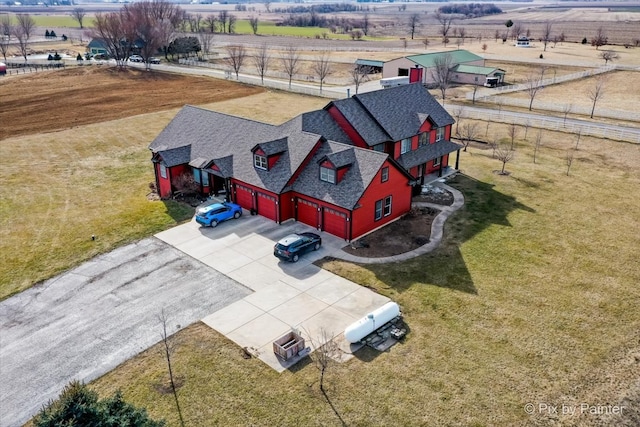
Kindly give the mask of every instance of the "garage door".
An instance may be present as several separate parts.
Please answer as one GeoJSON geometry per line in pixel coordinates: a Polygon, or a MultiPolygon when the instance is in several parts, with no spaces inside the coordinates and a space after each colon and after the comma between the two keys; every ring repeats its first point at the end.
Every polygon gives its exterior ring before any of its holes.
{"type": "Polygon", "coordinates": [[[257,210],[258,214],[273,220],[276,221],[277,219],[276,198],[267,194],[261,193],[257,193],[257,210]]]}
{"type": "Polygon", "coordinates": [[[236,203],[246,209],[249,210],[253,209],[253,200],[252,191],[250,188],[240,185],[236,184],[235,190],[236,203]]]}
{"type": "Polygon", "coordinates": [[[347,217],[344,213],[328,208],[323,208],[323,230],[327,232],[345,239],[347,239],[347,217]]]}
{"type": "Polygon", "coordinates": [[[297,221],[299,221],[312,226],[312,227],[317,228],[319,224],[318,223],[318,205],[310,201],[302,199],[297,199],[297,212],[296,217],[297,221]]]}

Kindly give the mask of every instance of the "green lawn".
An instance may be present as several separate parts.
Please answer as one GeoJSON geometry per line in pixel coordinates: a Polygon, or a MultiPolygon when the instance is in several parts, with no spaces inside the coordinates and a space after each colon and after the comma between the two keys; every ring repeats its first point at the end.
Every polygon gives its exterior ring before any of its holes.
{"type": "Polygon", "coordinates": [[[116,246],[145,237],[192,216],[192,210],[174,202],[148,201],[149,185],[154,179],[147,144],[158,134],[171,116],[167,113],[141,116],[54,133],[5,139],[0,147],[3,160],[0,177],[3,184],[0,188],[0,252],[4,261],[0,264],[0,300],[68,268],[116,246]]]}
{"type": "MultiPolygon", "coordinates": [[[[509,177],[493,173],[501,167],[488,150],[472,147],[461,158],[462,174],[450,183],[464,193],[467,204],[447,222],[444,243],[435,252],[398,264],[362,266],[326,259],[324,267],[385,294],[400,304],[410,330],[405,341],[384,354],[364,349],[351,361],[332,368],[328,374],[330,406],[318,390],[318,372],[307,361],[280,375],[255,359],[244,360],[237,346],[200,323],[177,334],[174,373],[179,376],[182,411],[188,425],[442,425],[459,426],[622,425],[616,417],[585,415],[574,418],[543,413],[525,414],[525,404],[617,404],[627,395],[638,377],[637,353],[640,336],[640,272],[637,261],[637,249],[640,245],[640,146],[583,137],[568,177],[565,162],[566,150],[576,144],[570,135],[547,132],[537,164],[533,164],[531,142],[518,141],[516,159],[507,165],[509,177]]],[[[171,395],[162,391],[167,382],[166,366],[158,348],[151,348],[93,383],[104,394],[122,387],[126,398],[177,425],[177,419],[171,395]]],[[[494,124],[492,131],[504,136],[505,129],[494,124]]]]}

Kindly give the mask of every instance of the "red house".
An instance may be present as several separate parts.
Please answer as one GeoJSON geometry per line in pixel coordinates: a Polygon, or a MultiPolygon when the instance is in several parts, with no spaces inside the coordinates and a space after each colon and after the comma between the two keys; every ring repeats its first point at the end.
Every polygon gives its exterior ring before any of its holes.
{"type": "Polygon", "coordinates": [[[276,126],[189,106],[185,106],[150,145],[155,171],[157,187],[161,197],[166,198],[173,194],[176,180],[185,174],[191,174],[204,194],[216,193],[224,188],[231,200],[245,208],[278,222],[294,219],[348,240],[357,238],[405,214],[411,207],[412,186],[421,182],[426,174],[436,171],[441,173],[448,165],[448,154],[462,148],[448,140],[453,120],[419,83],[365,94],[330,103],[324,109],[302,114],[287,122],[276,126]]]}

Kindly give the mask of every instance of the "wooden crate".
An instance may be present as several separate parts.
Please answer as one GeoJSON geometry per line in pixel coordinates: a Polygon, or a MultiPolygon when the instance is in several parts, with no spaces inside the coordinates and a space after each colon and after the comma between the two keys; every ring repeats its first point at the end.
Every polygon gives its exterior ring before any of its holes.
{"type": "Polygon", "coordinates": [[[301,351],[305,348],[305,341],[303,337],[295,331],[292,331],[273,342],[273,350],[275,354],[285,360],[287,360],[297,355],[301,351]]]}

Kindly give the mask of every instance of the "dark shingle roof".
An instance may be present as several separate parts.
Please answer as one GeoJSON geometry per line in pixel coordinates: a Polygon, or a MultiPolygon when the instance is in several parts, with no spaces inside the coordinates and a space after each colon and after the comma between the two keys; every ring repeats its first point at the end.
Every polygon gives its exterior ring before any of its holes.
{"type": "Polygon", "coordinates": [[[433,144],[429,144],[422,146],[415,150],[402,154],[398,160],[398,163],[406,169],[410,169],[411,168],[427,162],[463,148],[462,145],[457,144],[447,140],[443,140],[433,144]]]}
{"type": "Polygon", "coordinates": [[[329,160],[336,168],[340,168],[354,163],[355,159],[355,154],[353,149],[349,149],[336,152],[327,155],[323,158],[318,161],[322,162],[326,159],[329,160]]]}
{"type": "Polygon", "coordinates": [[[414,83],[357,95],[353,96],[371,115],[382,128],[390,135],[392,140],[397,141],[417,134],[421,125],[419,114],[428,115],[437,127],[453,124],[454,120],[449,114],[420,83],[414,83]]]}
{"type": "Polygon", "coordinates": [[[251,150],[254,151],[259,148],[264,152],[266,156],[269,156],[275,154],[281,153],[287,150],[288,142],[286,137],[280,138],[272,141],[268,141],[263,143],[258,144],[251,150]]]}
{"type": "Polygon", "coordinates": [[[161,156],[164,162],[167,167],[171,167],[186,163],[188,163],[190,160],[191,147],[187,145],[162,151],[161,156]]]}
{"type": "Polygon", "coordinates": [[[352,145],[353,143],[347,135],[325,109],[318,110],[304,113],[289,121],[288,123],[296,123],[297,127],[299,125],[301,130],[320,135],[329,140],[352,145]]]}
{"type": "Polygon", "coordinates": [[[300,123],[286,123],[280,126],[276,126],[224,114],[191,106],[185,106],[149,146],[152,151],[164,157],[167,152],[182,147],[190,148],[190,155],[178,164],[187,163],[194,159],[208,159],[220,167],[222,176],[231,176],[252,185],[275,192],[280,192],[320,138],[318,135],[301,131],[300,123]],[[280,149],[286,140],[285,150],[276,163],[269,171],[254,168],[251,149],[257,145],[275,141],[280,149]]]}
{"type": "Polygon", "coordinates": [[[350,210],[354,208],[384,163],[388,156],[387,154],[329,141],[324,141],[310,162],[302,171],[292,186],[293,190],[309,196],[350,210]],[[353,162],[339,183],[333,184],[320,180],[320,160],[326,157],[339,155],[345,151],[352,153],[354,157],[353,162]]]}
{"type": "Polygon", "coordinates": [[[372,146],[384,142],[389,141],[393,138],[378,124],[374,118],[355,97],[335,101],[331,105],[335,106],[346,119],[355,129],[362,138],[366,141],[368,145],[372,146]]]}

